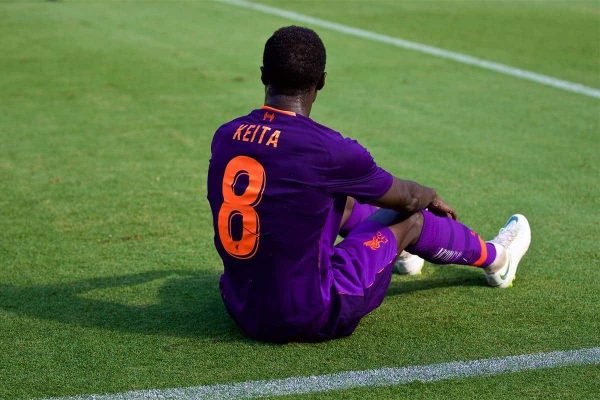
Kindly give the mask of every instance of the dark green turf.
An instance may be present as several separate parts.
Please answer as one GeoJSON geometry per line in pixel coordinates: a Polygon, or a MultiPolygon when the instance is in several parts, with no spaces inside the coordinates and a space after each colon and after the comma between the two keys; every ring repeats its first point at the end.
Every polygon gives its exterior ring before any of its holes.
{"type": "MultiPolygon", "coordinates": [[[[428,265],[420,278],[395,277],[383,306],[365,319],[352,337],[323,344],[272,346],[244,339],[224,312],[217,286],[221,262],[213,249],[205,180],[212,131],[221,123],[261,105],[263,92],[257,75],[265,39],[286,20],[212,2],[12,2],[0,4],[0,398],[25,398],[197,385],[420,364],[599,346],[600,268],[598,202],[600,101],[418,53],[319,29],[328,49],[328,81],[314,108],[313,118],[360,140],[383,166],[400,175],[434,186],[457,210],[461,219],[490,237],[511,213],[518,211],[530,217],[534,240],[513,289],[504,291],[486,288],[478,271],[463,267],[438,269],[428,265]]],[[[334,2],[310,9],[309,4],[292,4],[287,7],[342,22],[457,50],[599,87],[597,27],[600,21],[598,3],[561,4],[471,2],[439,6],[455,9],[464,23],[445,23],[440,15],[431,30],[426,23],[433,3],[381,3],[343,7],[334,2]],[[377,19],[356,18],[356,6],[377,13],[377,19]],[[550,36],[551,48],[539,45],[540,28],[550,36]],[[490,17],[482,34],[477,30],[482,12],[490,17]],[[414,29],[397,23],[399,17],[415,22],[414,29]],[[548,22],[549,14],[559,20],[556,26],[548,22]]],[[[572,371],[598,375],[589,367],[511,375],[507,388],[530,380],[539,398],[554,393],[543,386],[557,377],[581,399],[593,391],[593,384],[572,371]]],[[[439,397],[455,381],[382,390],[382,396],[408,392],[439,397]]],[[[478,378],[455,383],[472,394],[480,385],[478,378]]],[[[358,398],[371,391],[342,392],[358,398]]]]}

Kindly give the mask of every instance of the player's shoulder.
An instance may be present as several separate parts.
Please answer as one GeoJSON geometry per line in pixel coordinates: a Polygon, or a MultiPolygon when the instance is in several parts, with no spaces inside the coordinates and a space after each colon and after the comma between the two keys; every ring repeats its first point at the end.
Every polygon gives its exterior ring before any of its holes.
{"type": "Polygon", "coordinates": [[[314,131],[322,137],[329,138],[336,138],[343,137],[340,132],[332,128],[307,117],[299,116],[299,120],[308,126],[314,131]]]}
{"type": "Polygon", "coordinates": [[[368,149],[357,140],[350,136],[346,136],[340,132],[318,123],[314,122],[315,126],[323,133],[321,137],[325,148],[327,148],[330,155],[330,159],[333,164],[345,165],[350,164],[359,164],[370,165],[374,162],[373,158],[368,149]]]}
{"type": "Polygon", "coordinates": [[[312,120],[310,120],[314,125],[316,131],[320,134],[320,138],[330,147],[337,151],[350,148],[357,149],[364,149],[364,147],[355,139],[351,137],[347,136],[336,130],[312,120]]]}
{"type": "Polygon", "coordinates": [[[337,130],[307,117],[301,117],[301,120],[310,130],[314,139],[319,141],[323,149],[328,153],[336,153],[353,146],[358,143],[353,139],[347,137],[337,130]]]}

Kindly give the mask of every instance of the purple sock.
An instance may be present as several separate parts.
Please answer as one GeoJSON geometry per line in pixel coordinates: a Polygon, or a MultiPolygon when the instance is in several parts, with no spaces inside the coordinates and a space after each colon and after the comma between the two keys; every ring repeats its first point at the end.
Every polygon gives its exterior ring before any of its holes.
{"type": "Polygon", "coordinates": [[[344,237],[351,231],[360,223],[365,220],[371,215],[377,211],[378,207],[367,204],[361,204],[355,201],[352,211],[347,221],[343,225],[340,230],[340,235],[344,237]]]}
{"type": "Polygon", "coordinates": [[[432,263],[439,264],[451,264],[470,265],[480,267],[485,267],[491,264],[496,258],[496,250],[494,245],[483,241],[479,235],[464,225],[450,218],[437,216],[423,209],[423,226],[421,234],[416,243],[407,247],[407,251],[417,255],[432,263]]]}

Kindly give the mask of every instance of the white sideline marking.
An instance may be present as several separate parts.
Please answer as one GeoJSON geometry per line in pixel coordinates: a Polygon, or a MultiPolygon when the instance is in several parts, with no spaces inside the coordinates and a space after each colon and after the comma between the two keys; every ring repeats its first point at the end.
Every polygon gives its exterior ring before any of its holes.
{"type": "Polygon", "coordinates": [[[291,395],[364,387],[400,385],[418,381],[429,382],[452,379],[500,374],[504,373],[575,365],[600,364],[600,347],[585,349],[542,353],[467,361],[461,361],[438,364],[344,372],[332,374],[271,380],[253,381],[182,388],[140,390],[113,394],[80,396],[48,399],[46,400],[95,400],[200,399],[235,399],[270,396],[291,395]]]}
{"type": "Polygon", "coordinates": [[[600,90],[577,83],[567,81],[525,70],[459,53],[398,38],[361,29],[317,18],[294,12],[265,5],[241,0],[216,0],[221,2],[282,17],[294,21],[305,23],[343,33],[412,50],[474,66],[548,86],[576,93],[595,98],[600,98],[600,90]]]}

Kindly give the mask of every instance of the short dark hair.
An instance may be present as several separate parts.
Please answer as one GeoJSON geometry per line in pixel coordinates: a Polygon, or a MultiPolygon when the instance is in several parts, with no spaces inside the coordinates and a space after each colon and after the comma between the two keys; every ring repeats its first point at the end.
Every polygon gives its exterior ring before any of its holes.
{"type": "Polygon", "coordinates": [[[292,95],[305,91],[318,85],[325,71],[326,57],[325,46],[317,34],[313,30],[303,27],[289,26],[278,29],[266,42],[263,55],[263,84],[271,86],[278,93],[292,95]]]}

